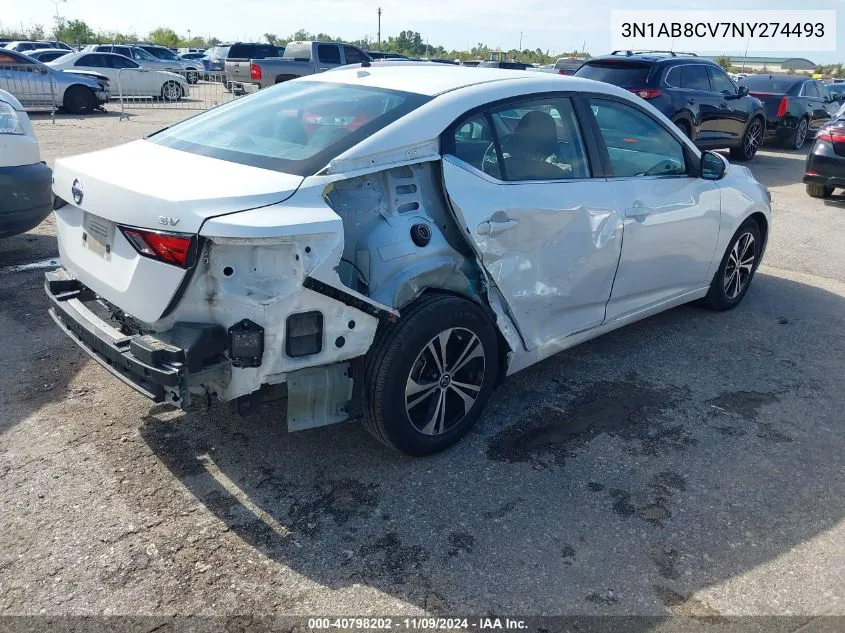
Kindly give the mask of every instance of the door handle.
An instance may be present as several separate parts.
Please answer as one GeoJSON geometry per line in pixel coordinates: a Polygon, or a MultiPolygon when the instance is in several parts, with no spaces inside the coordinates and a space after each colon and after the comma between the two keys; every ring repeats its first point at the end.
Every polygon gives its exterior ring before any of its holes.
{"type": "Polygon", "coordinates": [[[631,208],[627,209],[625,214],[627,218],[637,221],[643,221],[647,216],[651,215],[652,211],[646,207],[641,201],[635,201],[631,208]]]}
{"type": "Polygon", "coordinates": [[[477,233],[480,235],[493,235],[515,228],[518,224],[518,220],[510,219],[506,219],[504,220],[490,220],[480,223],[477,228],[477,233]]]}

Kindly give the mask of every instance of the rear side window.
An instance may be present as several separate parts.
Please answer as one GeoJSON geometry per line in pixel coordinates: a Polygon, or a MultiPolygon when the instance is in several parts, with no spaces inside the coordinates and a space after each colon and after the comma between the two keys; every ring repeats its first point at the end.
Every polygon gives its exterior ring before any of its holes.
{"type": "Polygon", "coordinates": [[[609,157],[614,177],[671,176],[686,175],[686,164],[682,143],[652,118],[633,107],[614,101],[599,99],[590,99],[589,104],[600,128],[609,157]]]}
{"type": "Polygon", "coordinates": [[[802,95],[809,97],[819,97],[818,89],[814,81],[806,81],[802,89],[802,95]]]}
{"type": "Polygon", "coordinates": [[[75,62],[74,66],[81,67],[91,67],[104,68],[111,67],[104,55],[98,54],[89,54],[81,57],[75,62]]]}
{"type": "Polygon", "coordinates": [[[452,152],[455,157],[477,169],[497,179],[502,179],[498,155],[495,146],[492,130],[486,117],[479,113],[459,124],[455,129],[453,137],[454,146],[452,152]]]}
{"type": "Polygon", "coordinates": [[[318,55],[320,63],[335,64],[339,64],[341,63],[339,46],[334,45],[322,44],[318,46],[318,55]]]}
{"type": "Polygon", "coordinates": [[[255,46],[251,56],[254,59],[260,59],[276,57],[278,56],[278,48],[272,45],[261,45],[255,46]]]}
{"type": "Polygon", "coordinates": [[[673,68],[667,73],[666,82],[671,86],[685,89],[710,92],[711,86],[708,76],[706,67],[702,65],[693,65],[689,64],[678,66],[673,68]]]}
{"type": "Polygon", "coordinates": [[[247,59],[252,58],[255,47],[249,44],[234,44],[229,49],[227,57],[234,59],[247,59]]]}
{"type": "Polygon", "coordinates": [[[131,51],[128,47],[124,47],[118,46],[113,48],[112,52],[127,57],[131,57],[131,51]]]}
{"type": "Polygon", "coordinates": [[[630,62],[604,61],[606,62],[587,62],[574,74],[577,76],[604,82],[627,88],[640,88],[645,86],[652,66],[646,63],[630,62]]]}

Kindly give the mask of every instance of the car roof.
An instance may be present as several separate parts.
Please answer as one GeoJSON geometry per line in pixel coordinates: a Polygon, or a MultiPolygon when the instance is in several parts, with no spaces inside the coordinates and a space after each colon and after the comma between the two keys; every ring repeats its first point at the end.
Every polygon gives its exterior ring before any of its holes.
{"type": "Polygon", "coordinates": [[[598,61],[614,61],[649,62],[653,63],[666,62],[689,63],[697,63],[711,65],[717,65],[715,61],[700,57],[690,53],[676,53],[665,51],[614,51],[614,53],[593,58],[585,61],[587,63],[598,61]]]}
{"type": "Polygon", "coordinates": [[[368,86],[432,96],[459,89],[495,81],[547,81],[550,76],[561,82],[560,90],[588,89],[587,81],[591,90],[598,83],[586,80],[521,70],[510,70],[495,68],[477,68],[433,62],[406,62],[398,61],[372,63],[366,66],[358,64],[346,66],[324,73],[304,77],[300,80],[320,81],[368,86]],[[563,83],[567,81],[585,82],[583,86],[563,83]]]}

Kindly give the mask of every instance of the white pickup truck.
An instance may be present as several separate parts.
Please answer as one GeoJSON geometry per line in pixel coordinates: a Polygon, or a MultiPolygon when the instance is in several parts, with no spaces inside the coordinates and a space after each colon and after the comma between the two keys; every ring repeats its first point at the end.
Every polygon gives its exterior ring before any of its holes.
{"type": "Polygon", "coordinates": [[[250,79],[247,83],[256,84],[260,89],[296,78],[323,72],[339,66],[370,61],[370,57],[362,50],[354,46],[342,43],[311,41],[294,41],[288,43],[281,58],[250,59],[250,79]]]}

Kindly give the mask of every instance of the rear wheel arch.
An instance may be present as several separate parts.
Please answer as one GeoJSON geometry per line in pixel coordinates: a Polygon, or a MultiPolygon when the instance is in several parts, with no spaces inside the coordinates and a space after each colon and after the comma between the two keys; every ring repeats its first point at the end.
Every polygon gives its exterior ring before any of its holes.
{"type": "Polygon", "coordinates": [[[281,83],[292,80],[297,78],[297,76],[295,75],[286,74],[284,75],[277,75],[275,78],[275,84],[281,83]]]}

